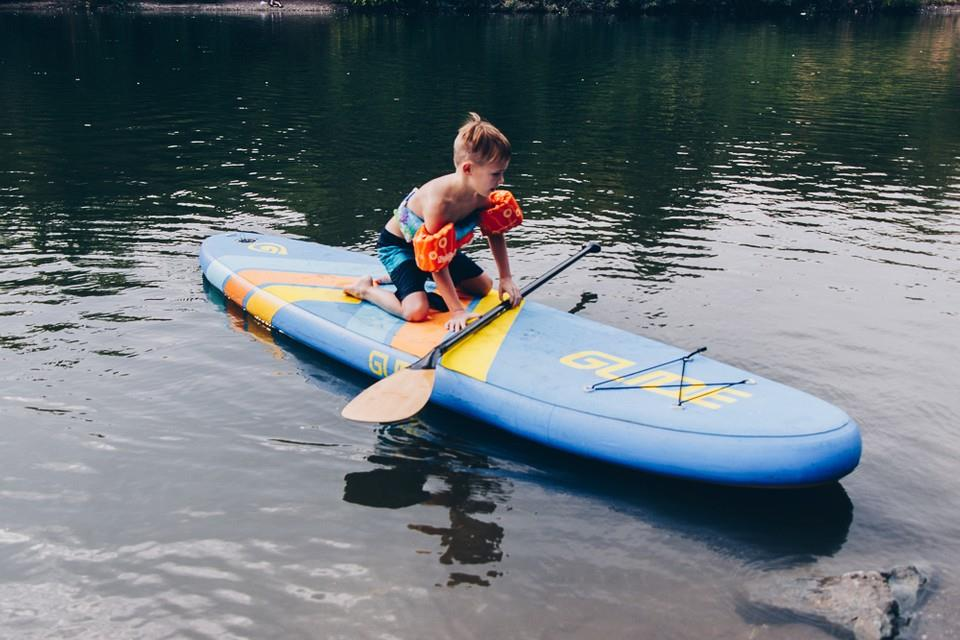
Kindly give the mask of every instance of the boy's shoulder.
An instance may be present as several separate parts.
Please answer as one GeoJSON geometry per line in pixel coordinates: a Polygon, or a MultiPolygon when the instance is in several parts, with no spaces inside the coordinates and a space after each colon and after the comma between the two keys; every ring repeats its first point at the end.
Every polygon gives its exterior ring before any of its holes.
{"type": "Polygon", "coordinates": [[[451,175],[444,175],[432,179],[425,183],[418,189],[418,193],[423,196],[427,196],[433,198],[442,198],[447,194],[451,192],[453,188],[453,180],[451,175]]]}
{"type": "Polygon", "coordinates": [[[453,190],[450,185],[449,181],[445,180],[446,176],[441,176],[426,183],[419,188],[414,196],[417,206],[421,213],[425,215],[432,214],[444,214],[454,200],[452,197],[453,190]]]}

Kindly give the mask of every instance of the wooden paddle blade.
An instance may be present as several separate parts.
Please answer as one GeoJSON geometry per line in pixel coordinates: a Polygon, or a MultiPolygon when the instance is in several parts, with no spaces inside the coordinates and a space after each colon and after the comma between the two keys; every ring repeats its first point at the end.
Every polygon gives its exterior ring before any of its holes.
{"type": "Polygon", "coordinates": [[[345,406],[340,415],[346,419],[360,422],[387,423],[405,420],[417,414],[428,402],[434,385],[436,369],[415,369],[405,368],[380,380],[366,389],[345,406]]]}

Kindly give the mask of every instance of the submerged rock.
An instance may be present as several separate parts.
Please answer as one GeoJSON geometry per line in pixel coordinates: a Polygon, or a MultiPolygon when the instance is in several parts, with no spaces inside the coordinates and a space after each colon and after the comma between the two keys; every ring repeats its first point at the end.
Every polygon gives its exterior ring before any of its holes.
{"type": "Polygon", "coordinates": [[[852,637],[858,640],[885,640],[904,637],[929,580],[926,574],[914,565],[893,568],[888,571],[854,571],[837,576],[817,577],[776,574],[756,581],[746,586],[744,616],[749,618],[762,617],[769,623],[771,616],[786,622],[806,621],[825,628],[842,637],[852,637]]]}

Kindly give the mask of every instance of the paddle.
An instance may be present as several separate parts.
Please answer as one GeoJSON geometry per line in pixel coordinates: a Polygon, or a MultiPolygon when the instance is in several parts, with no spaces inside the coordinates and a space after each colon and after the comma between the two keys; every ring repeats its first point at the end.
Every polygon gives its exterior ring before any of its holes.
{"type": "MultiPolygon", "coordinates": [[[[509,300],[505,300],[462,330],[447,337],[426,355],[412,364],[380,380],[362,392],[343,408],[341,415],[347,419],[360,422],[389,423],[406,420],[421,410],[427,403],[433,390],[436,368],[445,352],[489,324],[502,313],[512,307],[509,300]]],[[[522,295],[526,297],[559,273],[587,254],[599,252],[601,248],[600,243],[590,242],[584,245],[579,252],[557,265],[521,290],[522,295]]]]}

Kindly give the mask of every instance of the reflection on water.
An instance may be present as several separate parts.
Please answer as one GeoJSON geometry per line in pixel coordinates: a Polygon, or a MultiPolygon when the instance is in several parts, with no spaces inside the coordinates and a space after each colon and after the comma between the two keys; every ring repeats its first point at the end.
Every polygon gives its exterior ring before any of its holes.
{"type": "MultiPolygon", "coordinates": [[[[610,504],[614,510],[656,527],[696,539],[726,555],[742,556],[758,567],[800,565],[837,553],[845,542],[853,516],[853,504],[839,482],[808,489],[767,491],[711,486],[658,477],[599,464],[534,446],[506,434],[492,433],[482,425],[454,418],[440,410],[430,410],[426,424],[418,421],[380,428],[375,452],[366,459],[378,467],[345,475],[344,501],[376,508],[401,509],[419,505],[439,506],[448,510],[449,527],[410,523],[408,528],[441,538],[440,563],[464,565],[495,563],[502,559],[501,543],[506,532],[499,524],[474,517],[478,514],[488,515],[508,504],[511,483],[501,477],[507,468],[516,468],[517,463],[531,470],[511,479],[531,482],[535,469],[546,470],[551,485],[610,504]]],[[[493,569],[481,576],[463,573],[451,573],[449,587],[462,582],[490,586],[486,578],[499,574],[493,569]]]]}
{"type": "Polygon", "coordinates": [[[616,511],[657,527],[701,541],[726,555],[742,556],[757,563],[802,564],[833,555],[843,549],[853,517],[853,504],[840,482],[804,489],[764,490],[706,485],[663,477],[615,467],[555,451],[463,419],[455,419],[445,410],[431,407],[422,415],[423,425],[436,439],[445,438],[471,451],[482,460],[495,460],[502,473],[519,465],[526,473],[508,477],[529,480],[539,471],[544,473],[551,485],[564,491],[602,501],[616,511]]]}
{"type": "Polygon", "coordinates": [[[256,339],[259,343],[267,346],[275,359],[281,359],[285,356],[283,351],[277,344],[272,329],[262,323],[252,316],[245,313],[242,308],[231,301],[218,289],[211,284],[206,278],[202,277],[203,290],[208,300],[227,313],[230,328],[239,333],[246,333],[256,339]]]}
{"type": "Polygon", "coordinates": [[[853,517],[853,505],[843,487],[837,483],[812,488],[771,491],[699,486],[681,482],[668,482],[658,479],[648,479],[641,484],[632,483],[630,492],[624,492],[624,484],[619,484],[619,489],[610,488],[610,497],[621,496],[627,501],[622,508],[628,513],[639,512],[655,519],[659,526],[668,526],[704,542],[722,553],[750,558],[758,566],[773,562],[779,565],[810,563],[823,556],[831,556],[841,550],[846,540],[853,517]]]}
{"type": "MultiPolygon", "coordinates": [[[[500,547],[504,534],[503,528],[497,523],[475,517],[479,514],[488,516],[496,510],[497,502],[506,498],[506,483],[491,475],[481,475],[491,467],[484,457],[445,447],[442,443],[429,440],[417,434],[422,430],[416,422],[399,425],[385,426],[380,431],[375,453],[367,460],[381,467],[367,471],[350,473],[345,476],[344,501],[379,508],[397,509],[418,505],[441,507],[447,511],[449,527],[415,523],[407,525],[410,529],[439,538],[438,543],[443,550],[439,557],[441,563],[447,565],[480,565],[499,562],[503,555],[500,547]]],[[[499,574],[494,568],[479,575],[462,571],[451,572],[447,586],[462,584],[489,586],[489,579],[499,574]]]]}

